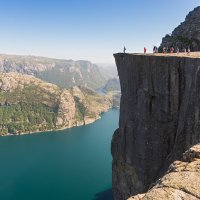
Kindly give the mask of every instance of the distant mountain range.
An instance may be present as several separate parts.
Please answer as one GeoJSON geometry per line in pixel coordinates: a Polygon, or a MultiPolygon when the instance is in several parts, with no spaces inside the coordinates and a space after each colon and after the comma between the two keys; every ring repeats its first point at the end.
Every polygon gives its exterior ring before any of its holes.
{"type": "Polygon", "coordinates": [[[76,86],[84,86],[89,87],[95,89],[102,87],[105,85],[107,79],[108,79],[104,72],[105,70],[90,62],[81,60],[80,61],[66,60],[57,59],[41,57],[31,56],[24,56],[10,55],[0,54],[0,72],[16,72],[29,75],[32,75],[45,81],[51,83],[55,84],[62,88],[70,88],[76,86]]]}
{"type": "Polygon", "coordinates": [[[69,89],[61,89],[57,86],[43,81],[30,75],[25,75],[18,73],[0,73],[0,135],[7,135],[8,133],[15,134],[27,133],[66,128],[91,123],[100,117],[101,112],[105,112],[112,107],[112,103],[111,98],[99,95],[94,91],[88,88],[75,86],[69,89]]]}
{"type": "Polygon", "coordinates": [[[110,79],[117,77],[118,77],[118,74],[116,65],[114,64],[99,63],[97,64],[101,73],[107,80],[110,79]]]}
{"type": "Polygon", "coordinates": [[[109,79],[103,88],[104,91],[121,91],[119,79],[118,77],[114,78],[109,79]]]}

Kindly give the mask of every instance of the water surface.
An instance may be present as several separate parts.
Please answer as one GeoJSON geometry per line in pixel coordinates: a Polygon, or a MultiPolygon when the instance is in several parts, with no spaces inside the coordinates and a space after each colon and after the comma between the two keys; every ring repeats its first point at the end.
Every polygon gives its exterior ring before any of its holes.
{"type": "Polygon", "coordinates": [[[118,126],[119,110],[113,109],[102,115],[101,119],[92,124],[56,132],[41,133],[37,133],[29,135],[0,137],[0,200],[81,200],[108,200],[112,199],[111,188],[111,160],[110,145],[112,136],[114,131],[118,126]]]}

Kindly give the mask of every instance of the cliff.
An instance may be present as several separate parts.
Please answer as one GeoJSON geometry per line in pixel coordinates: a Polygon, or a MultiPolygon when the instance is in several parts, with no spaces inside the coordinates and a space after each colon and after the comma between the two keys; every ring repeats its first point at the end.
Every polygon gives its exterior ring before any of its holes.
{"type": "Polygon", "coordinates": [[[184,48],[190,47],[192,51],[200,51],[200,6],[196,8],[187,15],[185,21],[180,24],[177,28],[176,27],[170,36],[169,34],[164,37],[161,44],[161,48],[166,47],[171,47],[171,46],[175,47],[179,47],[180,51],[181,50],[184,48]]]}
{"type": "Polygon", "coordinates": [[[156,182],[154,187],[150,189],[147,193],[134,196],[128,199],[129,200],[161,200],[165,199],[170,200],[176,200],[180,199],[185,200],[196,200],[200,199],[200,191],[199,187],[200,183],[200,144],[199,144],[195,146],[194,146],[184,153],[182,158],[181,161],[176,161],[172,164],[170,166],[165,176],[160,179],[156,182]]]}
{"type": "Polygon", "coordinates": [[[199,102],[200,98],[200,64],[199,53],[188,56],[184,54],[170,54],[165,55],[161,54],[155,55],[125,54],[120,53],[114,55],[116,61],[122,92],[120,110],[119,128],[115,133],[112,140],[113,172],[113,189],[115,200],[123,200],[133,195],[146,192],[151,185],[153,183],[164,174],[171,163],[175,160],[180,160],[183,153],[193,145],[200,142],[200,106],[199,102]]]}
{"type": "Polygon", "coordinates": [[[57,86],[53,84],[47,83],[30,75],[25,75],[18,73],[0,73],[0,135],[7,135],[8,133],[15,134],[29,133],[34,132],[67,128],[75,126],[84,125],[95,121],[100,118],[100,114],[107,111],[112,105],[111,99],[99,95],[94,91],[88,88],[82,87],[75,87],[68,89],[61,89],[57,86]]]}

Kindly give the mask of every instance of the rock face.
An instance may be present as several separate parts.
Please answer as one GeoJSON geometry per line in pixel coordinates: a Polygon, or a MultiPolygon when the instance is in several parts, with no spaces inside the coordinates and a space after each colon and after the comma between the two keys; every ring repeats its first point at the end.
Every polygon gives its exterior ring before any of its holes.
{"type": "Polygon", "coordinates": [[[151,185],[163,174],[174,160],[180,160],[183,152],[196,143],[200,142],[200,106],[199,102],[200,98],[200,59],[195,57],[167,56],[123,54],[114,54],[121,84],[122,97],[121,95],[120,115],[119,128],[115,133],[112,140],[113,172],[113,189],[115,200],[123,200],[133,195],[146,192],[151,185]]]}
{"type": "Polygon", "coordinates": [[[161,48],[164,47],[171,47],[171,46],[175,47],[179,47],[179,49],[187,48],[188,46],[190,47],[192,51],[200,51],[200,6],[196,8],[193,11],[188,14],[184,22],[180,25],[173,31],[171,35],[167,35],[163,38],[161,46],[161,48]]]}
{"type": "Polygon", "coordinates": [[[141,194],[130,198],[127,200],[161,200],[165,199],[170,200],[196,200],[200,199],[200,145],[199,143],[198,145],[194,146],[184,153],[182,158],[181,161],[176,161],[171,165],[170,166],[165,176],[160,179],[156,182],[154,187],[149,190],[146,194],[141,194]]]}

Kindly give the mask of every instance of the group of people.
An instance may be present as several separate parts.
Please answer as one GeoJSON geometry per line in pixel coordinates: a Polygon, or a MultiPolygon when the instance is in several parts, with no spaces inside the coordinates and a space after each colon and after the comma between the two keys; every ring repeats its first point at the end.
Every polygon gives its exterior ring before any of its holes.
{"type": "MultiPolygon", "coordinates": [[[[180,51],[178,47],[177,46],[176,51],[173,46],[169,47],[171,48],[165,47],[162,48],[162,53],[177,53],[177,55],[180,51]]],[[[190,47],[186,48],[185,48],[180,52],[188,53],[189,55],[190,51],[190,47]]],[[[153,53],[158,53],[158,48],[159,47],[155,46],[153,48],[153,53]]],[[[144,54],[148,53],[147,52],[147,48],[145,46],[144,48],[144,54]]],[[[125,45],[123,50],[124,54],[126,50],[125,45]]]]}
{"type": "Polygon", "coordinates": [[[159,47],[155,46],[153,48],[153,53],[158,53],[158,48],[159,47]]]}
{"type": "MultiPolygon", "coordinates": [[[[158,53],[158,49],[157,46],[154,46],[153,49],[153,53],[158,53]]],[[[146,46],[145,48],[144,46],[144,54],[146,54],[147,50],[146,46]]]]}
{"type": "MultiPolygon", "coordinates": [[[[173,46],[169,47],[171,48],[165,47],[162,48],[162,53],[177,53],[177,55],[180,51],[178,47],[177,46],[175,50],[173,46]]],[[[189,55],[190,51],[190,47],[186,48],[185,48],[180,52],[188,53],[189,55]]],[[[158,48],[159,47],[155,46],[153,48],[153,53],[158,53],[158,48]]],[[[148,48],[144,47],[144,54],[146,54],[147,50],[147,49],[148,48]]]]}
{"type": "MultiPolygon", "coordinates": [[[[178,47],[177,46],[176,51],[173,46],[168,49],[168,47],[163,47],[163,53],[177,53],[177,55],[180,51],[178,47]]],[[[180,52],[188,53],[189,55],[190,51],[190,47],[189,47],[182,49],[182,51],[180,52]]]]}

